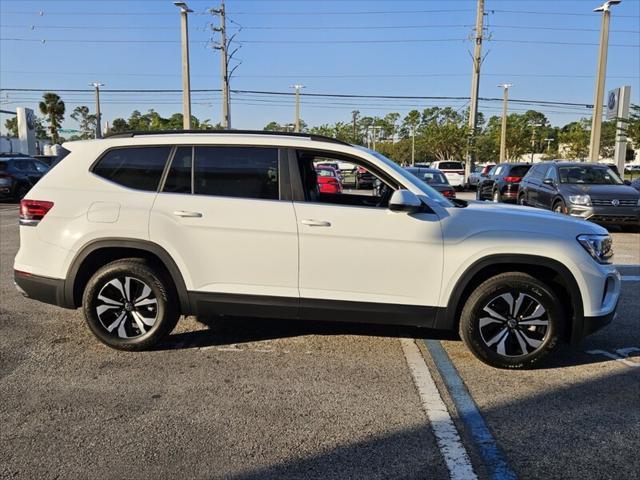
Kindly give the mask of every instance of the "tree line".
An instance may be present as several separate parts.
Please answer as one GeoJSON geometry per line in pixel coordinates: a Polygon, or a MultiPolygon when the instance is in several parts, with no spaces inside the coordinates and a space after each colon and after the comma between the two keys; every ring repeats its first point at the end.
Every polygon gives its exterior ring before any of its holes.
{"type": "MultiPolygon", "coordinates": [[[[309,126],[301,120],[301,131],[331,137],[355,144],[373,146],[381,153],[401,163],[409,163],[414,150],[416,161],[463,160],[469,148],[478,162],[496,162],[500,155],[501,117],[493,116],[487,120],[480,112],[476,133],[472,136],[468,124],[468,112],[448,107],[430,107],[423,110],[412,110],[403,117],[395,111],[382,117],[361,115],[359,111],[353,111],[351,120],[316,126],[309,126]]],[[[586,118],[569,123],[561,127],[553,126],[542,112],[531,110],[521,113],[510,113],[507,118],[506,156],[511,161],[531,153],[543,154],[545,158],[559,158],[582,159],[588,156],[590,133],[590,120],[586,118]]],[[[35,119],[36,136],[40,139],[48,138],[54,143],[70,140],[94,138],[97,116],[86,106],[77,106],[69,116],[78,123],[78,132],[68,138],[61,137],[59,131],[66,112],[66,107],[60,96],[53,92],[45,92],[38,108],[43,117],[35,119]]],[[[166,118],[151,108],[145,113],[135,110],[126,118],[114,118],[108,131],[112,133],[135,131],[179,130],[183,127],[183,115],[177,112],[166,118]]],[[[616,120],[603,122],[600,155],[605,158],[612,158],[615,148],[616,120]]],[[[628,137],[636,148],[640,147],[640,106],[632,104],[630,119],[626,127],[628,137]]],[[[192,116],[193,129],[208,130],[220,130],[223,126],[192,116]]],[[[264,130],[277,131],[293,131],[292,124],[279,124],[275,121],[265,125],[264,130]]],[[[18,136],[16,117],[6,120],[5,126],[12,136],[18,136]]],[[[628,145],[628,159],[633,158],[633,152],[628,145]]]]}

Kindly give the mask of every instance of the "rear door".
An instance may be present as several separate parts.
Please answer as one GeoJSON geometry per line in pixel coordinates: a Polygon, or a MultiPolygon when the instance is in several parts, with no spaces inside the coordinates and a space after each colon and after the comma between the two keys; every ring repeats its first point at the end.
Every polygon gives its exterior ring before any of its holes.
{"type": "MultiPolygon", "coordinates": [[[[297,228],[288,179],[284,178],[278,148],[268,147],[219,146],[181,146],[176,149],[171,165],[152,209],[150,225],[150,238],[169,252],[183,272],[188,289],[201,293],[219,295],[206,297],[212,300],[229,298],[228,294],[245,295],[248,303],[262,302],[264,298],[287,297],[297,308],[298,294],[298,247],[297,228]]],[[[242,298],[233,296],[236,300],[242,303],[242,298]]]]}

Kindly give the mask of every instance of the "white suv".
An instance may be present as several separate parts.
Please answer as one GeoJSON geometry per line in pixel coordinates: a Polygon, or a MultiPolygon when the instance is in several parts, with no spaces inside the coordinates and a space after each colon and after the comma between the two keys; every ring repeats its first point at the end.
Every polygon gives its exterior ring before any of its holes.
{"type": "Polygon", "coordinates": [[[27,297],[69,308],[82,307],[89,327],[101,342],[117,349],[136,350],[152,347],[173,329],[180,315],[230,315],[398,324],[459,331],[466,344],[479,359],[497,367],[516,368],[529,366],[540,360],[561,340],[575,342],[613,320],[620,290],[619,274],[611,264],[611,241],[604,229],[594,224],[527,207],[448,200],[393,162],[373,151],[320,136],[231,131],[207,133],[121,134],[106,139],[65,143],[70,153],[31,190],[20,205],[21,246],[15,261],[15,284],[27,297]],[[313,163],[319,161],[349,162],[370,171],[382,184],[376,196],[366,192],[321,193],[313,163]]]}
{"type": "Polygon", "coordinates": [[[449,183],[453,187],[462,189],[466,185],[465,171],[465,167],[463,163],[459,161],[436,161],[431,163],[431,168],[438,169],[443,172],[449,183]]]}

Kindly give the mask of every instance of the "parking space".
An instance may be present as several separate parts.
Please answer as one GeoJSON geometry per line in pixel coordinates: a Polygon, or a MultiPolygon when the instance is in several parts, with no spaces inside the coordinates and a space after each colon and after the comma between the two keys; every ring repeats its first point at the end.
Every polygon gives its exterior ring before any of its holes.
{"type": "Polygon", "coordinates": [[[462,441],[477,477],[489,478],[482,446],[476,442],[447,385],[446,372],[440,371],[422,339],[438,338],[469,393],[507,465],[519,478],[634,478],[637,473],[637,426],[640,422],[640,284],[640,234],[614,233],[614,248],[625,277],[618,318],[611,325],[575,346],[563,346],[549,361],[536,370],[513,372],[493,369],[479,362],[455,338],[417,329],[223,318],[187,318],[159,350],[142,353],[122,353],[101,346],[86,329],[80,311],[62,310],[21,298],[12,285],[12,261],[18,246],[17,205],[0,205],[0,423],[0,478],[164,478],[456,478],[450,467],[447,445],[437,439],[416,375],[407,362],[406,339],[415,339],[462,441]]]}

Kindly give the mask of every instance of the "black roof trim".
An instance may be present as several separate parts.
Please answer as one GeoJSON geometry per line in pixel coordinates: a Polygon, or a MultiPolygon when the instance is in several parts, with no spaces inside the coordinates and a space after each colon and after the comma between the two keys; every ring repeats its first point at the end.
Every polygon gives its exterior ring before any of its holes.
{"type": "Polygon", "coordinates": [[[314,141],[327,142],[350,146],[352,145],[339,139],[324,136],[306,133],[283,132],[258,130],[162,130],[158,131],[133,131],[109,134],[103,138],[130,138],[138,136],[153,135],[195,134],[232,134],[245,135],[249,134],[254,135],[281,136],[303,138],[307,138],[314,141]]]}

